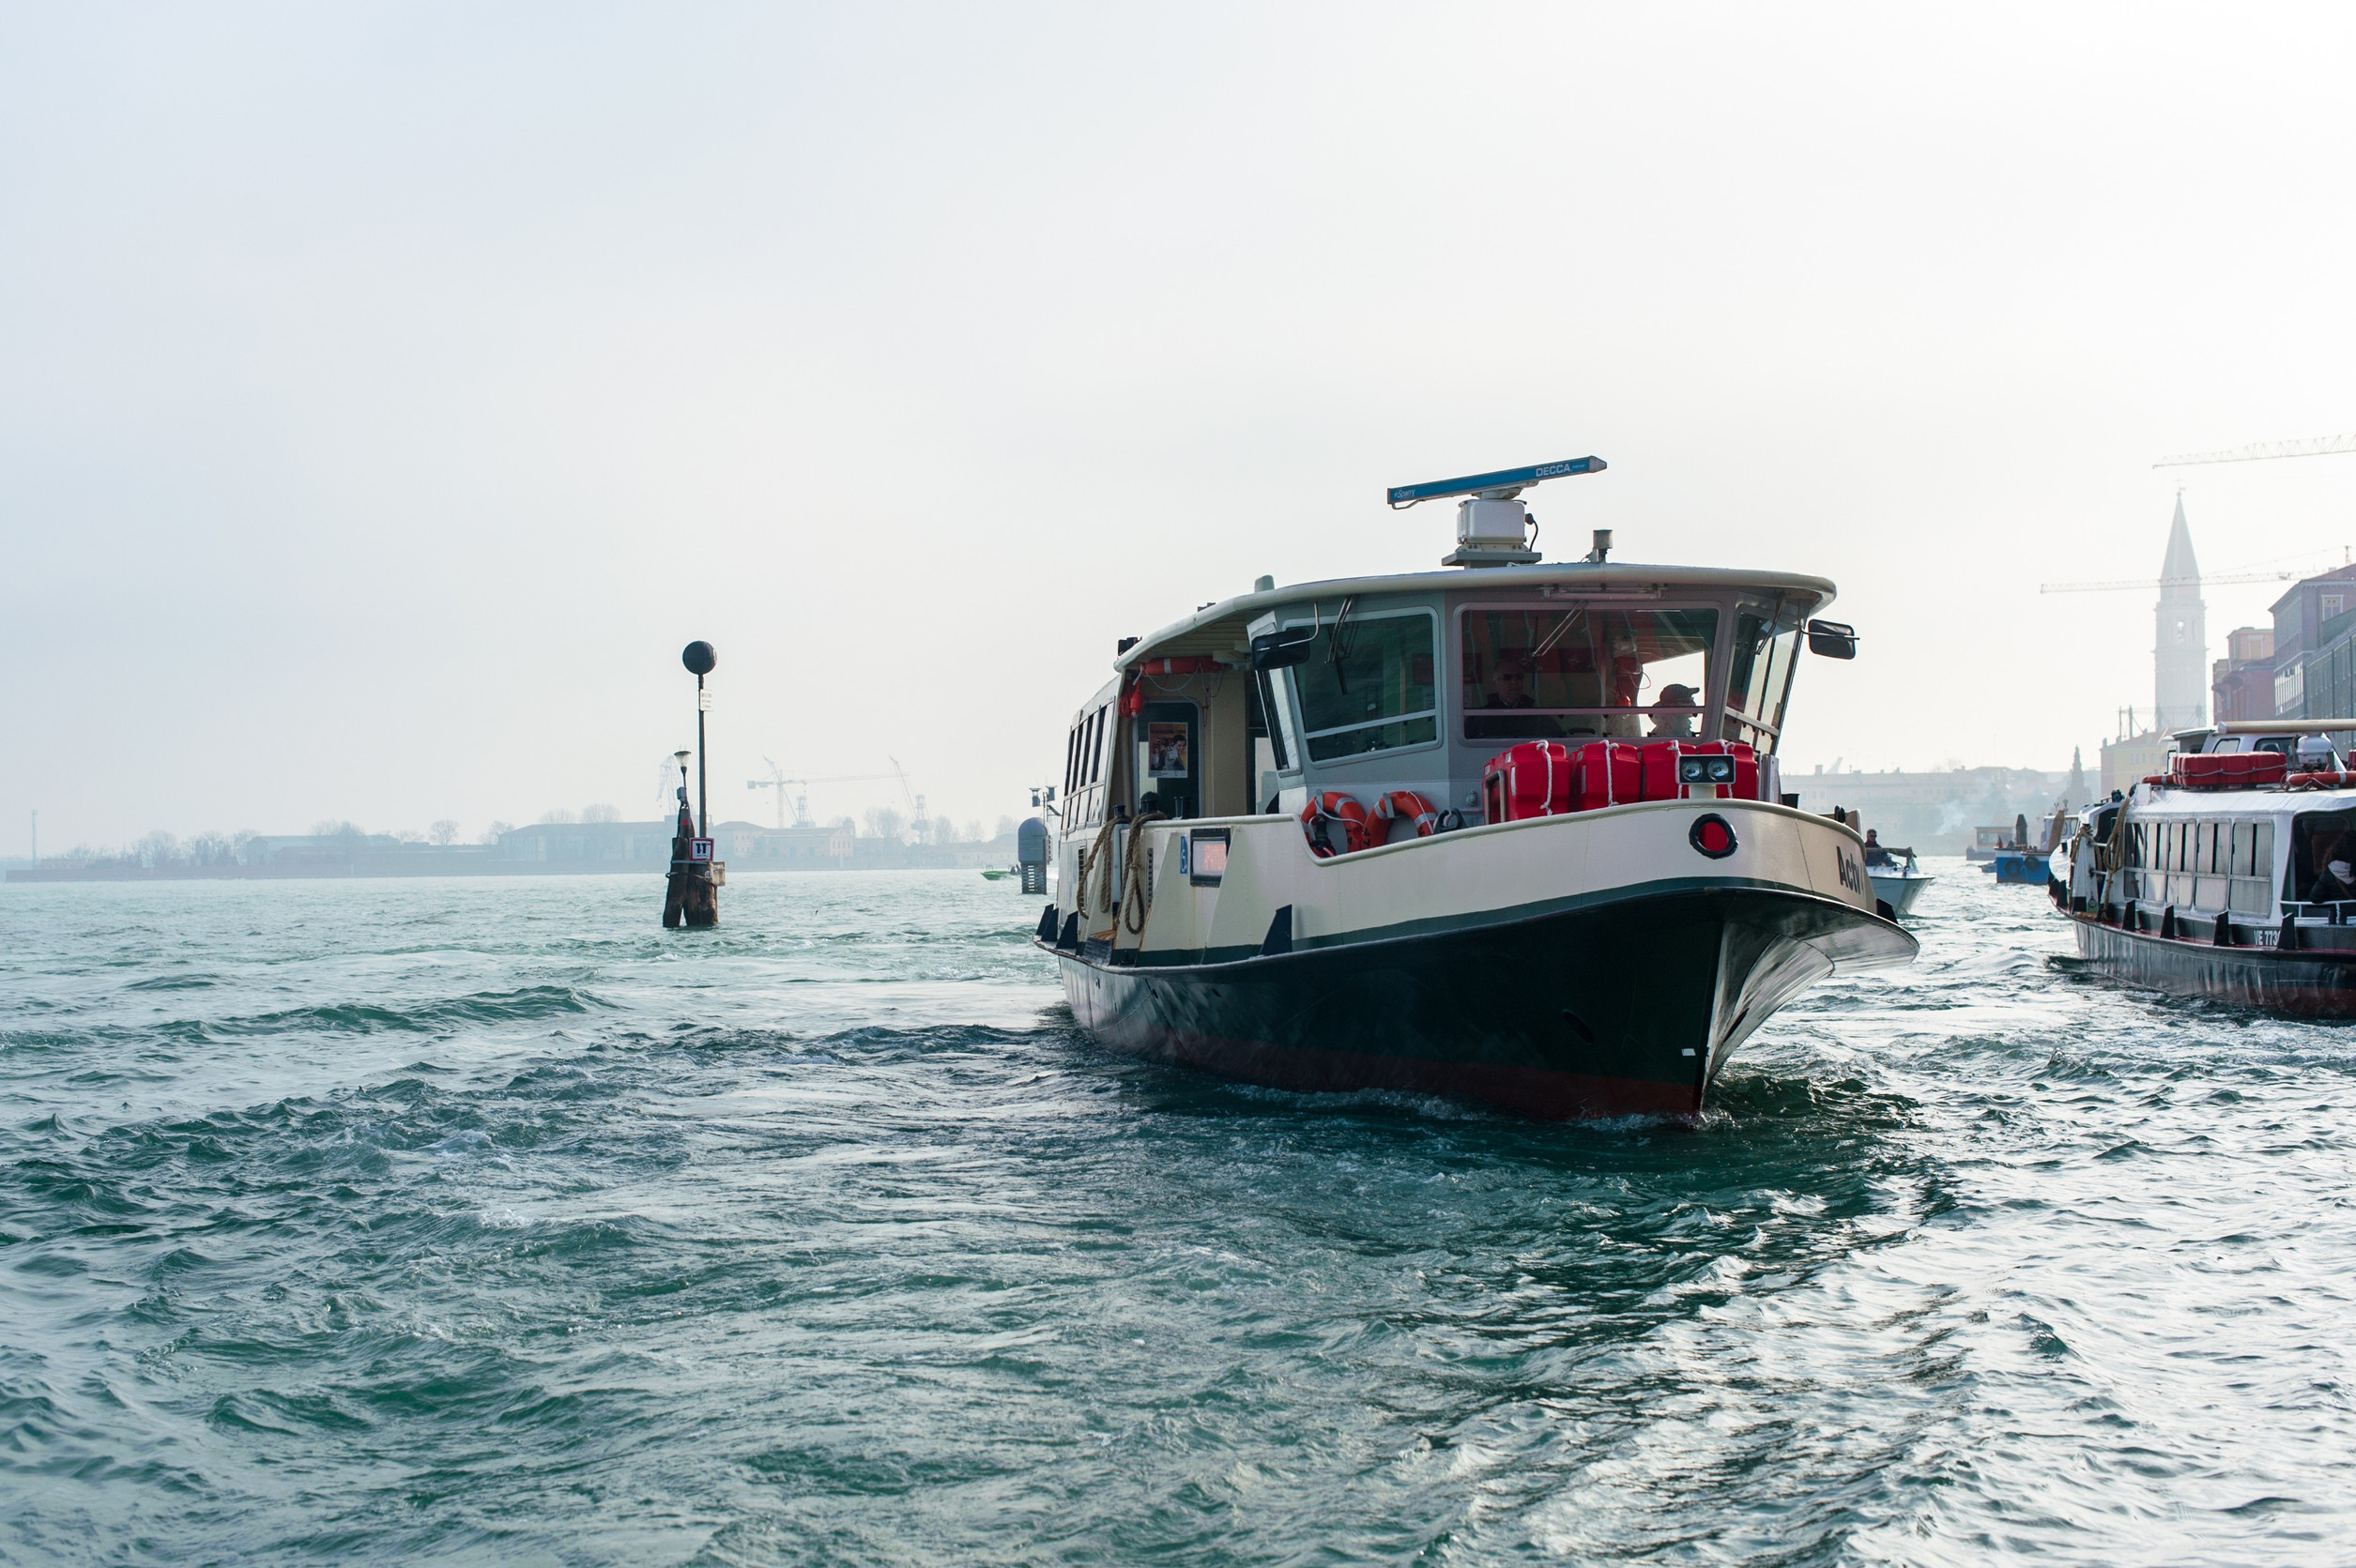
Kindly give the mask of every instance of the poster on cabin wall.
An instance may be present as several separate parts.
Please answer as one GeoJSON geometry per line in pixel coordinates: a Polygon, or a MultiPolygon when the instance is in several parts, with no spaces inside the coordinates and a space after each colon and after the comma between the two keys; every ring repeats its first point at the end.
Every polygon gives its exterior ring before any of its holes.
{"type": "Polygon", "coordinates": [[[1147,774],[1155,778],[1185,778],[1188,776],[1188,725],[1183,722],[1170,723],[1149,723],[1147,729],[1147,774]]]}

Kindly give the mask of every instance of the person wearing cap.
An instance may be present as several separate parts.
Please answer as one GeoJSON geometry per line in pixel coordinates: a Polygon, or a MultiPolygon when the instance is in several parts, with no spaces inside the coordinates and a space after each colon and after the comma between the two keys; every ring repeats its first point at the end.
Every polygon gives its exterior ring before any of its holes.
{"type": "MultiPolygon", "coordinates": [[[[1666,713],[1656,711],[1650,738],[1691,738],[1695,734],[1692,714],[1666,713]]],[[[1672,684],[1661,689],[1658,701],[1658,708],[1691,708],[1699,705],[1699,694],[1695,688],[1683,684],[1672,684]]]]}

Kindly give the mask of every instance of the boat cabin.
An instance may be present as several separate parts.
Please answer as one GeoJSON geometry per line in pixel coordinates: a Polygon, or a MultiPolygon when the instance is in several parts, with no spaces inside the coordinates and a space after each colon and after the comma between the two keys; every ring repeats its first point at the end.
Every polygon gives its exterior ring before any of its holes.
{"type": "Polygon", "coordinates": [[[2277,945],[2295,925],[2348,926],[2356,917],[2356,890],[2325,875],[2332,863],[2356,861],[2356,782],[2329,734],[2303,721],[2275,721],[2183,732],[2168,773],[2143,782],[2129,799],[2102,802],[2086,812],[2086,833],[2102,853],[2078,858],[2070,891],[2073,909],[2173,935],[2188,927],[2244,945],[2277,945]]]}
{"type": "Polygon", "coordinates": [[[1481,823],[1484,768],[1498,754],[1526,739],[1741,741],[1757,754],[1762,797],[1776,800],[1775,754],[1801,643],[1841,658],[1854,654],[1853,633],[1809,619],[1833,597],[1831,583],[1803,575],[1592,562],[1491,567],[1258,588],[1120,647],[1113,676],[1071,719],[1063,774],[1063,830],[1073,836],[1116,812],[1202,819],[1299,813],[1311,797],[1339,790],[1370,806],[1393,791],[1415,791],[1451,817],[1441,828],[1481,823]]]}

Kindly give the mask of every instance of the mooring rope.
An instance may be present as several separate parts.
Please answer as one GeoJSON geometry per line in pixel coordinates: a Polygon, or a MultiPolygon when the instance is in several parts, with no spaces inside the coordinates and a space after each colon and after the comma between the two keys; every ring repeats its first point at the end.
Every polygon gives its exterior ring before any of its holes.
{"type": "Polygon", "coordinates": [[[1094,840],[1081,857],[1076,889],[1076,911],[1083,921],[1082,939],[1087,936],[1083,925],[1089,914],[1087,888],[1092,870],[1101,865],[1102,884],[1102,905],[1109,912],[1112,902],[1111,886],[1112,862],[1108,851],[1121,819],[1109,814],[1094,840]]]}
{"type": "Polygon", "coordinates": [[[1150,878],[1150,851],[1146,849],[1143,829],[1147,824],[1168,819],[1166,814],[1149,811],[1133,819],[1124,876],[1125,885],[1121,918],[1131,935],[1141,936],[1146,916],[1150,911],[1150,891],[1146,885],[1150,878]]]}

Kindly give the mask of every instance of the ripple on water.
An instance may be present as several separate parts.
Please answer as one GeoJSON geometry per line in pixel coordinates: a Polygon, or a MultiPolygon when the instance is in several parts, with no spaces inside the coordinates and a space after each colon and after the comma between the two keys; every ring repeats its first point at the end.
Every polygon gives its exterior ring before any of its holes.
{"type": "Polygon", "coordinates": [[[1080,1040],[1024,933],[1036,906],[971,875],[743,877],[718,933],[653,931],[643,879],[8,889],[0,964],[0,1454],[5,1552],[26,1560],[161,1557],[901,1561],[912,1559],[1981,1560],[1996,1548],[2073,1561],[2303,1560],[2349,1533],[2348,1033],[2132,991],[2077,965],[2035,890],[1996,889],[1952,861],[1923,904],[1914,970],[1827,982],[1744,1047],[1700,1119],[1550,1127],[1412,1095],[1294,1096],[1145,1066],[1080,1040]]]}

